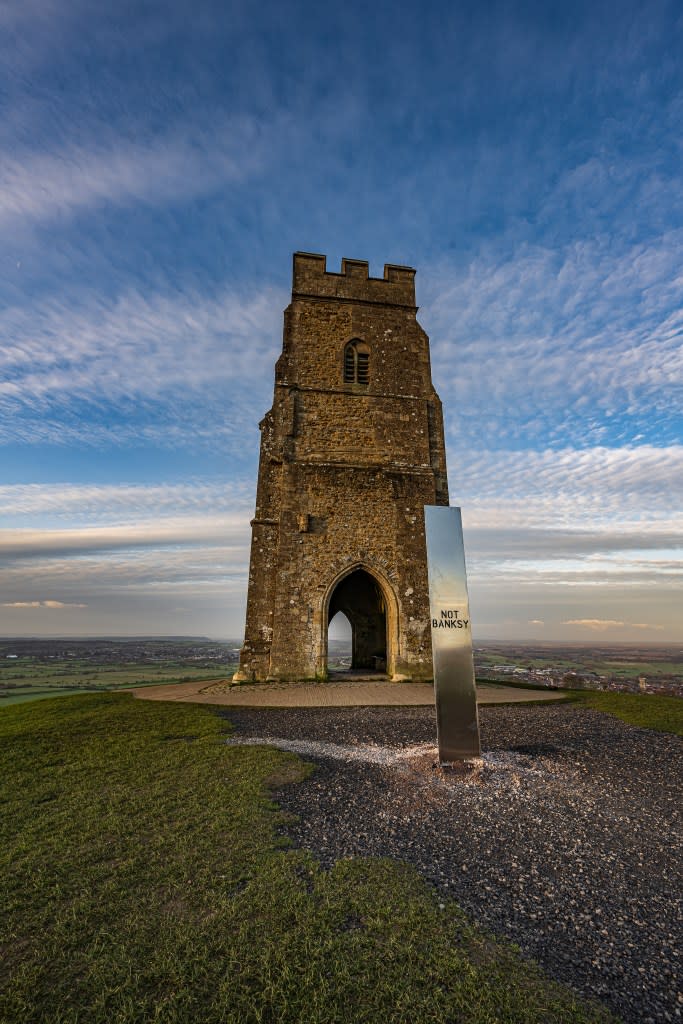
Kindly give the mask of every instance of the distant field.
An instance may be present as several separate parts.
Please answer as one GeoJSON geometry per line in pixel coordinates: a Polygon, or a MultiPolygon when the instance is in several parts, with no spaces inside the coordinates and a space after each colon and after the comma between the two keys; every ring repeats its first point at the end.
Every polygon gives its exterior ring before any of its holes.
{"type": "Polygon", "coordinates": [[[540,669],[561,668],[578,672],[589,671],[602,675],[635,678],[644,675],[655,677],[665,675],[683,675],[683,664],[674,662],[655,662],[643,660],[627,661],[606,660],[598,661],[579,657],[572,659],[528,656],[523,657],[480,655],[477,660],[480,665],[487,668],[497,665],[515,665],[540,669]]]}
{"type": "MultiPolygon", "coordinates": [[[[100,639],[19,639],[0,639],[0,707],[45,697],[121,689],[125,687],[201,681],[211,682],[231,677],[238,665],[239,641],[215,642],[200,638],[100,639]]],[[[594,673],[604,679],[630,686],[629,681],[644,676],[652,683],[665,679],[683,680],[683,648],[675,645],[658,647],[621,645],[570,646],[491,644],[475,649],[475,669],[479,680],[503,681],[520,685],[534,685],[534,675],[514,674],[494,671],[494,665],[561,673],[594,673]]],[[[329,669],[338,671],[349,667],[351,659],[346,642],[331,640],[329,648],[329,669]]]]}
{"type": "Polygon", "coordinates": [[[210,642],[143,641],[26,640],[22,641],[0,641],[0,707],[48,696],[59,696],[119,689],[132,686],[178,683],[196,680],[214,681],[233,674],[237,665],[233,644],[218,645],[210,642]]]}
{"type": "Polygon", "coordinates": [[[0,707],[33,699],[39,696],[52,696],[113,690],[133,686],[178,683],[200,679],[209,682],[224,678],[237,667],[227,666],[225,670],[218,672],[184,666],[151,666],[127,665],[96,668],[89,666],[86,671],[60,665],[52,670],[39,666],[28,666],[24,673],[14,675],[4,671],[0,672],[0,707]]]}
{"type": "Polygon", "coordinates": [[[536,656],[532,654],[501,654],[496,652],[492,654],[488,653],[477,653],[477,661],[483,665],[489,666],[498,665],[516,665],[524,667],[531,666],[535,668],[566,668],[567,670],[588,668],[587,663],[579,657],[575,658],[544,656],[536,656]]]}
{"type": "Polygon", "coordinates": [[[683,675],[683,667],[682,663],[670,662],[626,661],[607,660],[596,664],[593,670],[601,673],[621,675],[632,677],[643,675],[657,676],[662,675],[683,675]]]}
{"type": "Polygon", "coordinates": [[[666,676],[683,677],[683,648],[679,645],[668,645],[657,648],[648,646],[606,645],[564,647],[547,645],[508,645],[500,643],[483,646],[475,649],[475,664],[480,670],[491,671],[496,665],[547,670],[555,669],[580,673],[590,672],[610,678],[636,679],[642,675],[654,680],[666,676]]]}

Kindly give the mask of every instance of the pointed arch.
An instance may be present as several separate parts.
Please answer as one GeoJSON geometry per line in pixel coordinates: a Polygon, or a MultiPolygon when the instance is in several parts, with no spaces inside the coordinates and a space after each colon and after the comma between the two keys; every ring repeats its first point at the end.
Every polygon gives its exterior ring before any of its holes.
{"type": "Polygon", "coordinates": [[[382,669],[392,678],[399,654],[398,602],[390,582],[382,572],[362,561],[358,561],[347,566],[332,579],[323,596],[320,619],[322,634],[320,638],[321,663],[320,670],[323,676],[327,670],[329,622],[337,611],[342,611],[352,624],[355,667],[382,669]]]}

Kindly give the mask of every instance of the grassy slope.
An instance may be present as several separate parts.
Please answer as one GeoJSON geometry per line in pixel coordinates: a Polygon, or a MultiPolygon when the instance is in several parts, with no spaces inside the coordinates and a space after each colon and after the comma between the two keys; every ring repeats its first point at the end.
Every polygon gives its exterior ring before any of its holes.
{"type": "Polygon", "coordinates": [[[676,697],[645,694],[625,694],[613,692],[585,691],[571,691],[572,698],[588,707],[614,715],[629,724],[662,732],[672,733],[683,737],[683,699],[676,697]]]}
{"type": "Polygon", "coordinates": [[[225,722],[203,707],[137,702],[124,695],[102,694],[20,705],[0,712],[2,905],[7,907],[7,933],[0,938],[4,959],[0,989],[0,1021],[88,1024],[92,1022],[327,1022],[576,1022],[608,1019],[576,1004],[570,994],[549,984],[512,949],[475,931],[453,904],[442,909],[413,870],[389,861],[349,860],[324,873],[307,853],[284,848],[277,831],[283,817],[267,796],[266,785],[300,778],[303,765],[292,755],[259,747],[229,747],[223,743],[225,722]]]}

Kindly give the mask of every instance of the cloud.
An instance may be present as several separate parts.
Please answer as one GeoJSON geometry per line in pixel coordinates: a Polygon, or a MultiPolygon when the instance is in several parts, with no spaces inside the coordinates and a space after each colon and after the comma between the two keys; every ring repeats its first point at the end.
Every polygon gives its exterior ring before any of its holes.
{"type": "Polygon", "coordinates": [[[169,519],[155,523],[142,523],[123,526],[87,527],[58,530],[22,530],[0,531],[0,552],[6,559],[29,558],[48,555],[80,554],[92,551],[111,551],[119,549],[152,548],[181,545],[202,545],[223,543],[232,538],[243,549],[247,543],[248,526],[242,518],[207,518],[194,519],[169,519]]]}
{"type": "Polygon", "coordinates": [[[83,399],[111,403],[122,398],[153,398],[170,391],[190,390],[195,398],[198,391],[211,386],[224,388],[229,383],[263,378],[263,366],[272,368],[280,346],[281,312],[286,300],[283,293],[267,288],[244,295],[228,289],[213,297],[194,292],[144,295],[131,291],[110,300],[102,294],[89,294],[67,302],[57,296],[31,308],[9,308],[0,313],[0,332],[5,340],[0,355],[0,399],[14,408],[28,406],[41,407],[83,399]]]}
{"type": "Polygon", "coordinates": [[[211,297],[192,291],[170,295],[129,292],[110,299],[93,292],[71,302],[57,296],[31,308],[11,307],[0,313],[0,334],[5,339],[0,354],[0,443],[44,443],[98,447],[148,444],[188,450],[226,448],[236,460],[254,459],[258,448],[257,424],[272,398],[273,367],[280,347],[282,309],[286,303],[284,293],[268,288],[240,293],[229,288],[211,297]],[[253,439],[250,445],[243,444],[249,433],[253,439]]]}
{"type": "Polygon", "coordinates": [[[263,134],[258,125],[249,118],[239,117],[214,126],[210,133],[187,125],[181,130],[158,137],[147,137],[144,142],[133,142],[100,130],[96,139],[87,146],[67,142],[54,152],[23,150],[0,160],[0,224],[7,230],[16,229],[17,222],[29,219],[43,222],[105,204],[149,203],[158,204],[193,198],[218,188],[243,181],[263,165],[268,153],[263,134]]]}
{"type": "MultiPolygon", "coordinates": [[[[482,557],[493,559],[545,561],[572,560],[601,555],[607,558],[618,555],[622,561],[632,552],[638,553],[642,562],[652,563],[650,551],[666,551],[683,547],[683,530],[644,529],[639,533],[632,523],[621,529],[616,525],[610,529],[590,528],[586,526],[581,530],[562,529],[550,524],[546,527],[534,525],[527,526],[517,525],[510,528],[469,526],[466,530],[467,549],[482,557]]],[[[592,557],[593,568],[597,561],[592,557]]]]}
{"type": "MultiPolygon", "coordinates": [[[[53,57],[67,43],[73,21],[72,16],[78,0],[66,4],[58,0],[4,0],[0,7],[0,65],[3,70],[6,84],[13,85],[16,81],[19,91],[30,80],[30,76],[42,62],[53,57]]],[[[11,108],[7,117],[11,124],[11,108]]],[[[6,86],[9,95],[14,91],[6,86]]]]}
{"type": "Polygon", "coordinates": [[[85,594],[99,595],[117,592],[124,597],[127,592],[157,592],[164,589],[187,588],[197,591],[216,591],[227,584],[240,583],[246,598],[247,569],[244,550],[216,545],[205,548],[153,548],[141,550],[117,549],[103,552],[93,551],[73,555],[69,552],[62,554],[48,552],[29,560],[10,562],[3,574],[3,587],[14,594],[16,600],[34,600],[47,589],[58,591],[70,601],[83,600],[85,594]]]}
{"type": "Polygon", "coordinates": [[[41,603],[43,607],[56,609],[60,608],[75,607],[83,608],[88,606],[85,604],[73,604],[65,603],[60,601],[52,600],[46,600],[41,603]]]}
{"type": "MultiPolygon", "coordinates": [[[[87,416],[103,416],[101,404],[80,405],[77,420],[75,410],[53,408],[41,416],[38,409],[26,410],[0,418],[0,444],[43,445],[96,450],[143,446],[204,455],[208,452],[222,451],[227,453],[232,467],[241,469],[256,462],[259,446],[258,424],[253,398],[238,390],[232,393],[200,402],[199,396],[187,394],[176,405],[142,400],[132,409],[126,422],[97,422],[87,416]],[[226,402],[231,410],[231,418],[216,422],[225,414],[226,402]]],[[[266,389],[255,385],[255,391],[262,390],[264,397],[260,406],[262,415],[268,404],[266,389]]]]}
{"type": "Polygon", "coordinates": [[[85,603],[71,603],[54,600],[43,600],[41,601],[27,601],[3,602],[0,606],[8,608],[40,608],[55,609],[78,608],[80,609],[88,607],[85,603]]]}
{"type": "Polygon", "coordinates": [[[250,534],[249,519],[253,511],[253,483],[196,480],[177,484],[141,485],[17,485],[0,487],[1,525],[13,523],[0,529],[0,559],[2,563],[2,588],[8,615],[11,609],[45,607],[45,591],[59,595],[60,604],[73,608],[88,606],[88,630],[111,632],[106,615],[114,616],[125,633],[124,621],[134,601],[148,602],[149,610],[140,605],[140,622],[155,622],[155,632],[173,627],[175,631],[225,633],[229,626],[219,627],[222,609],[232,608],[231,629],[241,630],[242,604],[246,596],[250,534]],[[174,606],[189,603],[194,608],[191,628],[172,618],[164,625],[161,609],[172,599],[174,606]],[[197,617],[207,602],[215,604],[209,630],[197,617]]]}
{"type": "MultiPolygon", "coordinates": [[[[0,488],[0,501],[5,521],[32,522],[37,525],[0,529],[0,559],[2,563],[2,591],[6,598],[3,631],[21,631],[21,620],[8,617],[25,609],[89,610],[67,627],[77,632],[129,632],[133,615],[139,631],[225,634],[242,630],[250,539],[249,518],[253,510],[253,481],[248,489],[236,482],[197,481],[174,485],[22,485],[0,488]],[[192,607],[185,620],[176,609],[186,606],[192,607]],[[59,600],[43,598],[46,590],[59,595],[59,600]],[[62,518],[65,525],[53,525],[62,518]]],[[[37,618],[35,629],[50,629],[37,618]]]]}
{"type": "Polygon", "coordinates": [[[623,643],[680,643],[680,625],[668,602],[657,599],[648,601],[648,610],[656,626],[650,623],[647,628],[639,628],[632,620],[642,608],[643,593],[637,590],[627,594],[604,594],[590,588],[567,592],[549,589],[541,594],[532,588],[524,592],[504,584],[498,588],[471,588],[470,607],[475,637],[497,637],[519,642],[543,635],[544,642],[623,643]],[[544,626],[540,627],[529,622],[535,610],[543,611],[544,626]],[[584,624],[586,616],[581,612],[588,607],[592,610],[590,621],[598,624],[591,627],[584,624]]]}
{"type": "Polygon", "coordinates": [[[681,527],[678,511],[683,501],[683,445],[675,443],[664,447],[646,444],[576,448],[568,446],[555,450],[546,448],[538,451],[489,451],[480,448],[449,446],[449,467],[451,502],[463,506],[463,516],[471,527],[541,529],[562,528],[580,535],[581,530],[599,531],[604,526],[619,534],[650,535],[669,531],[680,539],[681,527]]]}
{"type": "Polygon", "coordinates": [[[555,444],[559,438],[575,447],[591,447],[612,439],[629,443],[637,434],[665,445],[680,437],[670,415],[679,403],[683,378],[683,276],[679,268],[683,229],[671,229],[642,243],[618,244],[611,235],[557,245],[523,242],[513,244],[511,253],[501,249],[499,240],[484,243],[465,268],[432,266],[424,275],[426,292],[421,318],[430,336],[435,382],[445,404],[447,430],[451,446],[514,449],[524,445],[555,444]]]}
{"type": "Polygon", "coordinates": [[[681,591],[681,559],[649,561],[645,559],[616,557],[610,561],[597,561],[583,558],[547,560],[529,558],[525,560],[480,557],[476,554],[468,555],[468,576],[471,582],[492,587],[505,584],[509,588],[534,589],[538,592],[553,589],[567,592],[569,588],[591,588],[613,595],[636,587],[668,596],[668,600],[675,602],[683,598],[681,591]]]}
{"type": "Polygon", "coordinates": [[[635,623],[616,620],[602,619],[569,619],[563,621],[562,625],[576,626],[596,632],[604,632],[615,629],[620,629],[625,627],[628,630],[639,630],[661,632],[666,628],[660,624],[642,623],[635,623]]]}
{"type": "Polygon", "coordinates": [[[247,593],[247,550],[215,545],[210,547],[127,549],[57,554],[46,552],[33,558],[7,562],[2,574],[2,593],[13,596],[3,610],[1,629],[6,634],[19,633],[28,626],[22,615],[30,613],[31,632],[61,628],[80,634],[157,633],[208,634],[215,636],[238,635],[244,627],[244,605],[247,593]],[[44,604],[45,591],[57,593],[63,609],[59,612],[44,604]]]}
{"type": "Polygon", "coordinates": [[[75,522],[106,520],[109,524],[151,521],[157,523],[175,517],[195,517],[205,523],[221,514],[246,519],[253,510],[255,479],[232,479],[224,481],[189,480],[178,483],[138,484],[82,484],[66,483],[0,485],[0,526],[4,520],[45,522],[45,518],[65,518],[75,522]]]}
{"type": "Polygon", "coordinates": [[[583,627],[595,631],[602,632],[614,628],[623,627],[627,624],[623,621],[613,620],[589,619],[572,619],[563,621],[563,625],[571,625],[583,627]]]}

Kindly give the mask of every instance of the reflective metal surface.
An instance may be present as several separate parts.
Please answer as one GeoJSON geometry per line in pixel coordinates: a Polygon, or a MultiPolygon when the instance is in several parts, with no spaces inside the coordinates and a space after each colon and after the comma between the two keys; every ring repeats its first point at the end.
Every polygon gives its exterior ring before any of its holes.
{"type": "Polygon", "coordinates": [[[460,508],[425,505],[425,518],[430,602],[432,643],[439,757],[441,764],[480,756],[480,745],[464,550],[460,508]]]}

